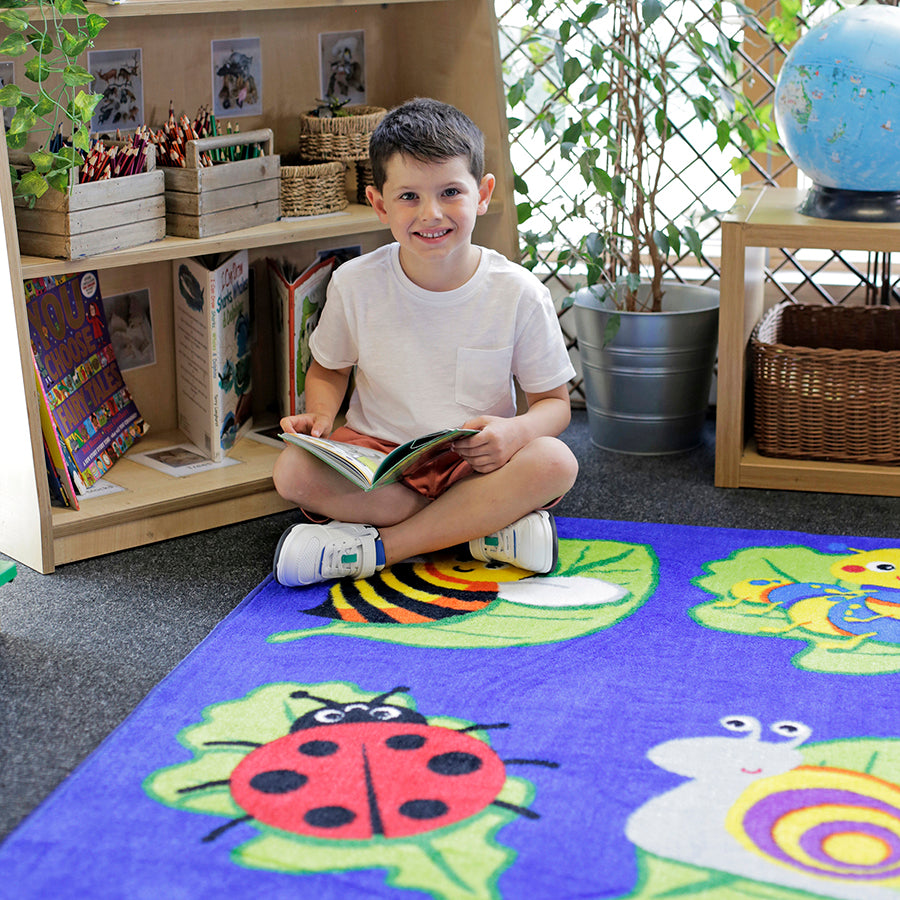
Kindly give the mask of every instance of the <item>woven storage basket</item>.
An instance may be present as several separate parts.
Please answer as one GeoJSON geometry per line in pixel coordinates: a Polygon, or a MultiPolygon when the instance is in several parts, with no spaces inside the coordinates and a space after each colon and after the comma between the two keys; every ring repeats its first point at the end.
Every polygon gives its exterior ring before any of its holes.
{"type": "Polygon", "coordinates": [[[386,113],[386,109],[372,106],[348,106],[343,108],[348,114],[325,119],[310,115],[300,115],[299,142],[299,153],[305,160],[362,160],[367,158],[370,135],[386,113]]]}
{"type": "Polygon", "coordinates": [[[281,165],[281,217],[293,217],[317,215],[339,211],[347,207],[349,200],[347,195],[345,179],[345,164],[338,161],[322,163],[297,165],[281,165]]]}
{"type": "Polygon", "coordinates": [[[817,306],[785,302],[769,311],[752,331],[750,346],[755,405],[755,434],[760,454],[768,456],[900,465],[900,310],[883,307],[855,307],[817,306]]]}

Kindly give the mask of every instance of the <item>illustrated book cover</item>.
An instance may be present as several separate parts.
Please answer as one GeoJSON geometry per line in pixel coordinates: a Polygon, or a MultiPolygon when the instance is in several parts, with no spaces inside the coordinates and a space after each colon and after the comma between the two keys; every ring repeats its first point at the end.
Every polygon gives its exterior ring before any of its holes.
{"type": "Polygon", "coordinates": [[[305,411],[305,377],[311,361],[309,338],[317,323],[324,304],[328,282],[337,262],[335,257],[317,261],[298,275],[290,271],[289,265],[272,259],[267,260],[273,305],[273,316],[275,337],[277,396],[281,416],[295,415],[305,411]]]}
{"type": "Polygon", "coordinates": [[[222,461],[237,440],[251,425],[252,400],[250,287],[248,251],[242,250],[229,255],[217,255],[175,260],[173,264],[174,288],[174,324],[176,359],[176,385],[179,428],[189,440],[214,461],[222,461]]]}
{"type": "Polygon", "coordinates": [[[477,430],[457,428],[443,430],[413,439],[397,447],[389,453],[305,434],[284,433],[280,435],[283,440],[310,452],[361,488],[367,491],[398,481],[404,474],[416,466],[449,450],[453,441],[475,434],[477,430]]]}
{"type": "Polygon", "coordinates": [[[71,462],[74,483],[89,487],[109,469],[148,428],[125,384],[110,340],[96,271],[30,279],[25,282],[26,305],[32,348],[41,389],[63,452],[71,462]]]}

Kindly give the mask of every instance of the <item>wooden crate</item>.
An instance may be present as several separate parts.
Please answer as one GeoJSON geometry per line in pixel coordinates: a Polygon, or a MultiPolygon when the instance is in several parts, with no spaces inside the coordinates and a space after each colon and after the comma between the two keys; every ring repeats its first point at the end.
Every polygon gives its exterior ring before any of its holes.
{"type": "Polygon", "coordinates": [[[272,155],[273,135],[272,129],[262,129],[241,134],[221,135],[187,142],[185,168],[161,167],[165,177],[166,228],[167,234],[185,237],[200,238],[273,222],[280,217],[280,157],[272,155]],[[265,144],[264,155],[256,158],[201,167],[200,154],[207,151],[253,143],[265,144]]]}
{"type": "Polygon", "coordinates": [[[67,195],[50,189],[29,209],[24,200],[16,200],[15,210],[20,253],[53,258],[75,259],[141,245],[162,239],[165,235],[164,174],[155,167],[155,151],[151,146],[147,156],[147,172],[83,184],[75,184],[67,195]]]}

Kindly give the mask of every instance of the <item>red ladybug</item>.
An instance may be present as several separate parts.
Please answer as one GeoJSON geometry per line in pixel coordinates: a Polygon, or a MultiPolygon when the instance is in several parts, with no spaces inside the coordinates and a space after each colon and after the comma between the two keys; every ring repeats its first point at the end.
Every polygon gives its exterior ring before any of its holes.
{"type": "Polygon", "coordinates": [[[251,820],[303,836],[334,839],[399,838],[433,830],[475,815],[492,804],[536,820],[537,813],[496,799],[505,782],[507,763],[532,763],[556,768],[557,764],[539,760],[501,760],[490,746],[464,732],[507,727],[506,723],[474,725],[458,730],[428,724],[425,717],[409,708],[385,703],[392,694],[410,690],[402,685],[367,702],[339,703],[298,690],[290,697],[315,699],[326,706],[307,713],[294,722],[288,735],[261,746],[244,741],[216,741],[209,744],[256,747],[234,769],[229,779],[180,789],[182,793],[227,785],[236,804],[248,814],[215,830],[203,840],[212,840],[234,825],[251,820]]]}

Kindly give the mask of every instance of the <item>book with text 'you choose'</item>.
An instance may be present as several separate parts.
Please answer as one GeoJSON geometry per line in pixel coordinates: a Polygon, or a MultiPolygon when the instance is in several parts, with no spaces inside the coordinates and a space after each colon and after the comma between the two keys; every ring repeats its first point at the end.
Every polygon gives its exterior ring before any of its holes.
{"type": "Polygon", "coordinates": [[[372,449],[304,434],[283,433],[279,436],[286,442],[312,453],[348,479],[367,491],[398,481],[402,476],[424,462],[450,450],[453,441],[478,433],[477,430],[456,428],[442,430],[410,440],[387,453],[372,449]]]}
{"type": "MultiPolygon", "coordinates": [[[[110,340],[96,271],[25,280],[25,296],[31,342],[42,399],[59,440],[57,447],[71,467],[73,484],[89,487],[148,429],[122,377],[110,340]]],[[[54,442],[44,429],[48,445],[54,448],[54,442]]]]}

